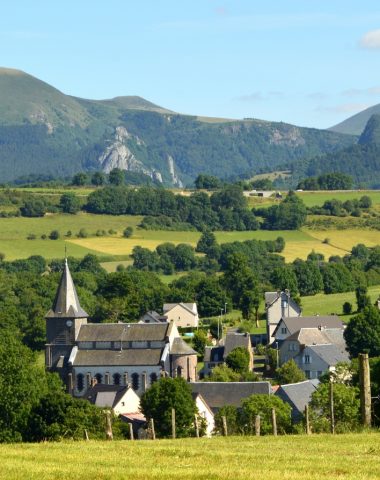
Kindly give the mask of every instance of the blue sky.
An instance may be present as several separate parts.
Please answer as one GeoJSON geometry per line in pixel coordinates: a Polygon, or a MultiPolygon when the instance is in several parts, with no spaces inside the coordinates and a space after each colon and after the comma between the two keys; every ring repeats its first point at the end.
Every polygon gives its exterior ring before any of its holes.
{"type": "Polygon", "coordinates": [[[21,69],[51,84],[65,93],[76,96],[100,99],[123,95],[139,95],[155,103],[181,113],[231,118],[252,117],[320,128],[329,127],[367,107],[380,102],[380,3],[376,0],[162,0],[67,0],[60,2],[49,0],[17,0],[2,2],[0,21],[0,65],[21,69]]]}

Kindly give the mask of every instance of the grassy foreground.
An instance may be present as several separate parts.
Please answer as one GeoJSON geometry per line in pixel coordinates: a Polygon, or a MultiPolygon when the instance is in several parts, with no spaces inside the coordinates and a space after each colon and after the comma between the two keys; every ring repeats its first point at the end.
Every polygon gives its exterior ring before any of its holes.
{"type": "Polygon", "coordinates": [[[246,479],[291,480],[348,479],[356,480],[369,479],[378,480],[380,476],[380,433],[363,434],[298,436],[264,437],[230,437],[226,438],[142,441],[53,443],[4,445],[0,446],[0,457],[1,461],[0,478],[9,480],[34,479],[42,480],[91,479],[107,479],[118,480],[131,478],[136,479],[226,479],[241,480],[246,479]]]}

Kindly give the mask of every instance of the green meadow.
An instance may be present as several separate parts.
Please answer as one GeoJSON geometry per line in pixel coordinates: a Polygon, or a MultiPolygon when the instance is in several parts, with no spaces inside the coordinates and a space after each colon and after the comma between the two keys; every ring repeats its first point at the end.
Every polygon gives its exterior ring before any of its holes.
{"type": "Polygon", "coordinates": [[[360,434],[298,436],[234,437],[194,438],[171,440],[141,441],[116,441],[112,442],[98,441],[0,445],[0,459],[1,463],[0,480],[70,480],[74,479],[91,480],[122,480],[126,479],[143,480],[155,479],[160,480],[189,480],[196,479],[213,480],[217,479],[234,480],[260,479],[277,480],[378,480],[380,476],[380,433],[364,433],[360,434]]]}

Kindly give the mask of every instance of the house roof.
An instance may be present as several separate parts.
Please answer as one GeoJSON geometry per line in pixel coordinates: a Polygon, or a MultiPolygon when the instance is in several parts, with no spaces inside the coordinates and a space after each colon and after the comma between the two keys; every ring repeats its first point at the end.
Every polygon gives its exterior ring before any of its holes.
{"type": "Polygon", "coordinates": [[[222,346],[205,346],[204,362],[223,362],[224,347],[222,346]]]}
{"type": "Polygon", "coordinates": [[[164,323],[168,321],[168,320],[166,316],[162,315],[155,311],[147,311],[140,320],[143,324],[144,322],[143,318],[148,317],[152,320],[157,323],[164,323]]]}
{"type": "Polygon", "coordinates": [[[326,335],[324,331],[317,328],[302,328],[298,331],[297,331],[288,337],[283,341],[284,343],[288,341],[298,341],[302,345],[313,345],[330,344],[332,343],[328,336],[326,335]]]}
{"type": "Polygon", "coordinates": [[[52,307],[46,315],[46,318],[87,318],[89,316],[81,306],[78,297],[68,265],[67,259],[65,259],[65,264],[60,281],[52,307]]]}
{"type": "Polygon", "coordinates": [[[226,358],[233,349],[240,347],[249,348],[251,340],[250,341],[250,336],[249,334],[241,333],[231,333],[226,335],[224,345],[224,358],[226,358]]]}
{"type": "Polygon", "coordinates": [[[165,314],[167,313],[175,307],[179,305],[193,315],[197,315],[198,314],[197,310],[197,306],[196,303],[184,303],[180,302],[182,303],[167,303],[163,305],[163,313],[165,314]]]}
{"type": "Polygon", "coordinates": [[[275,336],[280,327],[285,324],[290,335],[296,332],[302,328],[315,328],[319,327],[332,328],[343,328],[343,324],[339,317],[335,315],[331,315],[329,316],[308,316],[286,317],[282,318],[273,332],[272,336],[275,336]]]}
{"type": "Polygon", "coordinates": [[[316,380],[307,380],[302,382],[290,384],[281,385],[275,393],[279,397],[286,402],[291,404],[292,408],[296,410],[298,414],[299,413],[303,412],[306,406],[310,401],[313,393],[317,388],[319,382],[316,378],[316,380]]]}
{"type": "Polygon", "coordinates": [[[170,354],[179,355],[197,355],[197,352],[188,345],[182,338],[178,337],[173,340],[173,341],[172,345],[170,349],[170,354]]]}
{"type": "Polygon", "coordinates": [[[271,387],[269,382],[263,381],[261,382],[190,382],[189,384],[193,392],[200,393],[212,410],[218,409],[224,406],[229,405],[240,407],[242,400],[254,394],[271,394],[271,387]]]}
{"type": "Polygon", "coordinates": [[[101,341],[121,341],[125,342],[132,341],[164,341],[169,334],[173,324],[168,323],[156,324],[135,323],[131,324],[121,323],[104,323],[102,324],[90,324],[82,325],[79,332],[77,340],[78,342],[101,341]]]}
{"type": "Polygon", "coordinates": [[[329,344],[325,345],[309,345],[308,348],[318,356],[330,366],[335,366],[339,362],[345,362],[349,361],[349,354],[345,350],[334,344],[329,344]]]}
{"type": "Polygon", "coordinates": [[[279,296],[279,292],[275,291],[277,292],[265,292],[264,297],[265,295],[265,303],[266,307],[267,307],[274,303],[274,301],[278,299],[280,295],[279,296]]]}
{"type": "Polygon", "coordinates": [[[99,407],[107,407],[114,408],[128,390],[130,388],[127,386],[107,385],[101,384],[97,384],[94,386],[89,388],[86,392],[83,398],[89,401],[93,404],[99,407]]]}
{"type": "Polygon", "coordinates": [[[123,349],[122,351],[105,349],[99,350],[83,350],[79,349],[73,361],[73,367],[84,366],[129,366],[160,365],[160,362],[162,354],[162,349],[123,349]]]}

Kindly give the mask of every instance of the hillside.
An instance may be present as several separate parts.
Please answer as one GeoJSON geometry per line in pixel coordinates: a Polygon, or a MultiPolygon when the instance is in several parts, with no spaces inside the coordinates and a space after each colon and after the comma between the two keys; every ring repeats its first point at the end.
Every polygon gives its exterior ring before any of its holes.
{"type": "Polygon", "coordinates": [[[360,135],[363,131],[368,121],[372,115],[380,114],[380,104],[373,106],[368,108],[352,116],[340,123],[328,129],[330,130],[339,133],[354,135],[360,135]]]}
{"type": "Polygon", "coordinates": [[[32,174],[42,174],[46,176],[69,176],[81,170],[90,171],[102,170],[108,172],[115,167],[143,173],[167,185],[181,185],[189,183],[201,172],[227,178],[232,176],[249,175],[275,169],[280,164],[290,164],[327,153],[336,152],[355,143],[357,137],[329,131],[298,127],[293,125],[257,120],[229,120],[187,116],[174,113],[137,96],[118,97],[108,100],[90,100],[68,96],[51,86],[21,71],[0,68],[0,182],[9,181],[32,174]]]}

